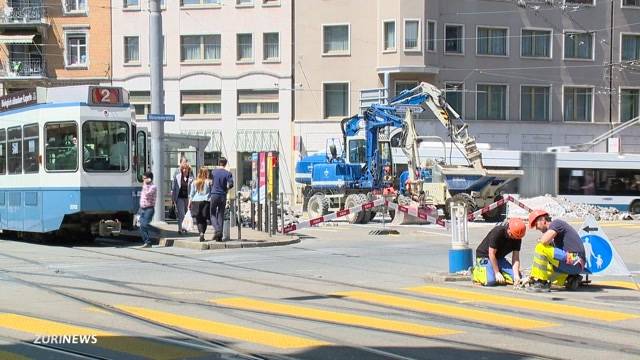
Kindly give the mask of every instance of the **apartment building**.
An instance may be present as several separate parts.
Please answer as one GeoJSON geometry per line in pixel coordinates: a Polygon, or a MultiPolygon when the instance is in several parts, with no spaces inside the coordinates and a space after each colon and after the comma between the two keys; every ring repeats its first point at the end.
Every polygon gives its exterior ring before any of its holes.
{"type": "Polygon", "coordinates": [[[0,79],[3,93],[42,86],[50,86],[99,83],[111,77],[111,39],[108,35],[111,31],[110,0],[6,0],[0,4],[0,79]]]}
{"type": "MultiPolygon", "coordinates": [[[[640,56],[640,2],[635,0],[591,0],[529,1],[519,2],[459,0],[334,0],[308,3],[295,7],[295,129],[304,150],[312,151],[324,149],[324,138],[339,135],[338,119],[357,113],[363,99],[374,91],[389,97],[424,80],[446,89],[447,100],[467,121],[478,141],[490,144],[495,149],[544,150],[548,147],[583,143],[608,130],[612,125],[639,116],[640,98],[638,63],[640,56]]],[[[619,136],[622,150],[628,152],[640,152],[639,131],[634,128],[619,136]]],[[[420,133],[447,136],[440,124],[426,117],[417,123],[420,133]]],[[[606,143],[595,148],[606,152],[606,143]]]]}
{"type": "MultiPolygon", "coordinates": [[[[207,165],[214,164],[221,155],[228,158],[232,168],[237,168],[240,184],[249,184],[251,170],[250,153],[257,151],[278,151],[282,153],[283,183],[289,182],[291,145],[292,108],[291,39],[291,0],[179,0],[162,3],[164,49],[164,71],[165,113],[176,115],[176,122],[164,124],[166,131],[212,136],[204,157],[207,165]]],[[[137,118],[143,125],[150,108],[149,41],[149,0],[124,0],[112,7],[112,15],[115,25],[112,32],[113,50],[113,84],[127,88],[135,108],[137,118]]]]}

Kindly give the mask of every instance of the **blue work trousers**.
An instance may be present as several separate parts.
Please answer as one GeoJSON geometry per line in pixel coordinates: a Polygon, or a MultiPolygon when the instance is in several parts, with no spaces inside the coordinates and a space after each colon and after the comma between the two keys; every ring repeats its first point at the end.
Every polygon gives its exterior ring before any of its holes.
{"type": "Polygon", "coordinates": [[[151,244],[150,229],[150,224],[152,220],[155,210],[152,206],[148,208],[143,208],[139,210],[140,218],[140,232],[143,240],[145,244],[151,244]]]}
{"type": "MultiPolygon", "coordinates": [[[[486,286],[493,286],[497,285],[496,282],[495,273],[489,258],[480,257],[476,259],[476,266],[483,267],[486,269],[486,286]]],[[[501,273],[508,275],[510,279],[506,276],[505,277],[506,280],[511,280],[513,283],[513,271],[512,264],[505,258],[497,259],[499,269],[501,273]]]]}

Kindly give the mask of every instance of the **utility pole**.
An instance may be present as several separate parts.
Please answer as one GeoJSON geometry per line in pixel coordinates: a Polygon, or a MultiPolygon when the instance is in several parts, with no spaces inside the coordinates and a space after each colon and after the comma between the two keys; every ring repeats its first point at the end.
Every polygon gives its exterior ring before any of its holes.
{"type": "MultiPolygon", "coordinates": [[[[160,4],[161,0],[149,0],[150,12],[150,26],[149,30],[150,38],[150,57],[151,114],[164,114],[163,68],[162,62],[163,56],[162,31],[162,21],[160,4]]],[[[157,188],[157,198],[153,222],[164,222],[165,218],[164,209],[164,193],[165,187],[163,150],[164,126],[164,121],[151,121],[152,170],[157,188]]]]}
{"type": "Polygon", "coordinates": [[[609,57],[610,55],[609,62],[609,122],[612,129],[612,125],[613,117],[612,119],[613,105],[613,75],[614,77],[613,70],[613,57],[614,35],[614,5],[615,1],[611,1],[610,12],[610,50],[609,57]]]}

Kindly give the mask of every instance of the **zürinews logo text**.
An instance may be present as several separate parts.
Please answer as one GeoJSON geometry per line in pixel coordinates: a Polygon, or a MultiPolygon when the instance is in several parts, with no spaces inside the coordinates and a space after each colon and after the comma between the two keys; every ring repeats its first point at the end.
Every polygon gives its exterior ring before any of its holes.
{"type": "Polygon", "coordinates": [[[42,345],[61,344],[97,344],[98,340],[96,335],[38,335],[34,341],[34,344],[42,345]]]}

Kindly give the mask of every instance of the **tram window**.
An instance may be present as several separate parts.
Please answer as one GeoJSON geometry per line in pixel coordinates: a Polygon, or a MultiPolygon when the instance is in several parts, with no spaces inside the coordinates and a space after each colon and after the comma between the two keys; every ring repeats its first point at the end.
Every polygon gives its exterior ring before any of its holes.
{"type": "Polygon", "coordinates": [[[39,153],[39,129],[38,124],[30,124],[24,126],[23,131],[23,152],[24,160],[23,158],[24,165],[23,163],[25,173],[37,173],[39,170],[39,165],[38,161],[39,153]]]}
{"type": "Polygon", "coordinates": [[[62,123],[49,123],[45,124],[45,129],[44,138],[46,142],[45,147],[45,169],[48,171],[76,171],[78,168],[78,153],[77,124],[74,122],[66,122],[62,123]]]}
{"type": "Polygon", "coordinates": [[[142,131],[137,132],[136,145],[136,159],[137,161],[135,165],[136,167],[136,174],[138,182],[142,182],[143,175],[146,170],[147,159],[146,158],[146,134],[142,131]]]}
{"type": "Polygon", "coordinates": [[[619,196],[623,195],[630,196],[636,196],[640,195],[640,170],[626,169],[559,169],[559,189],[560,195],[586,195],[619,196]]]}
{"type": "Polygon", "coordinates": [[[87,121],[82,126],[83,156],[83,166],[85,171],[102,172],[126,172],[129,167],[129,128],[128,124],[124,122],[104,121],[87,121]]]}
{"type": "Polygon", "coordinates": [[[4,129],[0,129],[0,174],[6,174],[6,161],[7,157],[6,150],[6,130],[4,129]]]}
{"type": "Polygon", "coordinates": [[[7,129],[8,145],[8,174],[22,174],[22,127],[13,127],[7,129]]]}

